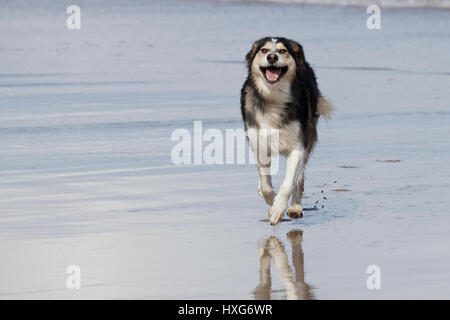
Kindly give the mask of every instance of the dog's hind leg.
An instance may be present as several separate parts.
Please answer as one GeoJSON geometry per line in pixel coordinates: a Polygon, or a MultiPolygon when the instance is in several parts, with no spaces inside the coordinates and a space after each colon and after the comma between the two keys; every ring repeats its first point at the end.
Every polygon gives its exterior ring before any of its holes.
{"type": "Polygon", "coordinates": [[[269,211],[269,218],[270,222],[274,225],[278,223],[283,216],[288,204],[289,199],[291,195],[294,190],[294,184],[296,184],[296,177],[303,176],[303,172],[305,157],[305,152],[303,148],[292,150],[287,157],[286,174],[283,182],[280,188],[279,193],[275,197],[273,205],[269,211]]]}
{"type": "Polygon", "coordinates": [[[304,190],[304,185],[305,179],[304,175],[305,167],[314,144],[311,144],[306,150],[305,156],[300,165],[300,169],[298,170],[294,187],[294,191],[293,191],[291,204],[287,212],[288,217],[292,219],[297,219],[303,216],[301,203],[304,190]]]}
{"type": "Polygon", "coordinates": [[[287,212],[287,216],[292,219],[297,219],[302,217],[303,216],[301,202],[304,189],[304,169],[300,169],[302,170],[299,170],[299,174],[301,174],[300,178],[295,182],[294,191],[293,191],[291,204],[287,212]]]}

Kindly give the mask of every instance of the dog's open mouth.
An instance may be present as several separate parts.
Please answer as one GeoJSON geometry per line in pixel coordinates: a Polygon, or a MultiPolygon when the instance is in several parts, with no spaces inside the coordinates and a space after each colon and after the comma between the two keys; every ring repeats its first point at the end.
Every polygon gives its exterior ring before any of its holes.
{"type": "Polygon", "coordinates": [[[269,83],[275,83],[279,81],[284,75],[287,71],[288,67],[277,67],[272,66],[268,67],[261,67],[261,70],[264,75],[264,76],[269,83]]]}

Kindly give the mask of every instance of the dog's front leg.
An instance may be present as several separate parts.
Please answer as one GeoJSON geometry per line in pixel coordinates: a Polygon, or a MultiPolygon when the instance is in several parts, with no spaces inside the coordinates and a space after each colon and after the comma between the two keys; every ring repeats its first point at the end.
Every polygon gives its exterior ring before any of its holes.
{"type": "Polygon", "coordinates": [[[254,153],[259,175],[258,190],[259,195],[264,198],[265,202],[270,206],[272,206],[274,199],[276,195],[273,189],[271,179],[271,156],[269,150],[269,142],[268,142],[270,138],[269,131],[265,129],[264,130],[260,130],[252,128],[247,129],[247,134],[251,148],[254,153]]]}
{"type": "Polygon", "coordinates": [[[293,149],[287,157],[286,174],[282,184],[279,191],[274,200],[273,206],[269,209],[269,219],[272,225],[277,224],[282,218],[287,207],[288,202],[294,188],[294,182],[295,182],[302,158],[304,157],[304,149],[293,149]]]}
{"type": "Polygon", "coordinates": [[[258,168],[259,177],[258,188],[258,192],[260,196],[264,198],[265,202],[270,206],[272,206],[276,195],[274,191],[273,190],[271,179],[270,170],[270,163],[266,165],[264,165],[259,163],[257,164],[258,168]]]}

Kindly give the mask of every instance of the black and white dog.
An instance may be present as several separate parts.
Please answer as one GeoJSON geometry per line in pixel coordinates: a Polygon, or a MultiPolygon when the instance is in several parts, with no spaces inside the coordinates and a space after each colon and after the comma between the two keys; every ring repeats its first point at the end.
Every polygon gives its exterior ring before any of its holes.
{"type": "Polygon", "coordinates": [[[321,94],[318,88],[314,72],[305,59],[302,46],[297,42],[281,37],[266,37],[255,42],[246,56],[248,68],[248,76],[241,91],[241,109],[247,135],[251,147],[256,157],[259,175],[258,192],[271,207],[269,211],[269,220],[274,226],[281,220],[287,207],[290,196],[292,195],[292,202],[287,212],[288,216],[293,219],[300,218],[302,214],[301,200],[304,187],[304,168],[311,152],[317,140],[317,132],[316,127],[319,116],[329,117],[333,107],[321,94]],[[278,194],[274,194],[270,173],[271,157],[279,154],[284,155],[287,159],[286,174],[278,194]],[[267,157],[265,162],[262,157],[267,157]]]}

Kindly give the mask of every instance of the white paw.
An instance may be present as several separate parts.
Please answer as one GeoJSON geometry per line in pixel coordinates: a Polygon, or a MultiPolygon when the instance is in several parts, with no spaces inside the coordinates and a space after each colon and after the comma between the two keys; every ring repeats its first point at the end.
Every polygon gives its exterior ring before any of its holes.
{"type": "Polygon", "coordinates": [[[273,207],[275,206],[272,206],[269,211],[269,220],[273,226],[280,222],[284,214],[284,210],[282,209],[278,209],[273,207]]]}
{"type": "Polygon", "coordinates": [[[272,225],[276,225],[277,223],[281,221],[282,218],[287,207],[287,203],[289,198],[281,197],[279,193],[278,195],[275,199],[272,207],[270,208],[269,213],[269,221],[270,221],[272,225]]]}

